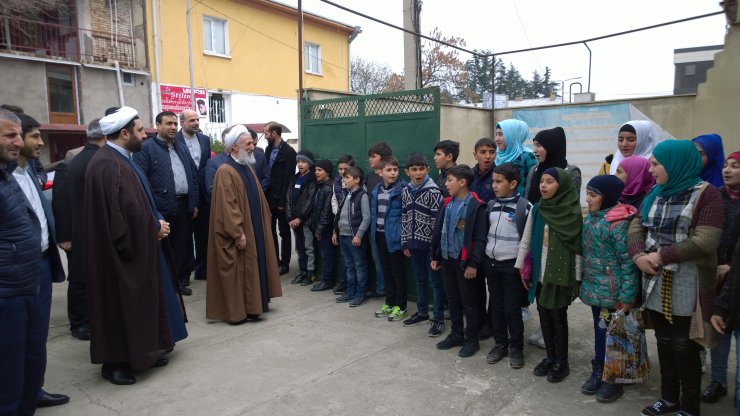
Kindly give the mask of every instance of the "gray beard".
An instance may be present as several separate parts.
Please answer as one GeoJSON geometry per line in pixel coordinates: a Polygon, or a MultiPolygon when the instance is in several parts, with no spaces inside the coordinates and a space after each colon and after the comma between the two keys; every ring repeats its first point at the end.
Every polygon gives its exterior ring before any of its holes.
{"type": "Polygon", "coordinates": [[[237,156],[239,160],[253,167],[256,162],[256,160],[254,154],[246,151],[239,151],[237,156]]]}

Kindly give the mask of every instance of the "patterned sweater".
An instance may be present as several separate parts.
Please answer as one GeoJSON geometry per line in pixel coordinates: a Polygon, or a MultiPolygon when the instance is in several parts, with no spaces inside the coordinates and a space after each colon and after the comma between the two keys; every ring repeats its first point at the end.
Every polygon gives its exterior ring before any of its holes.
{"type": "Polygon", "coordinates": [[[418,188],[411,183],[405,186],[402,192],[401,244],[403,249],[429,250],[434,229],[437,215],[443,200],[441,190],[428,175],[418,188]]]}

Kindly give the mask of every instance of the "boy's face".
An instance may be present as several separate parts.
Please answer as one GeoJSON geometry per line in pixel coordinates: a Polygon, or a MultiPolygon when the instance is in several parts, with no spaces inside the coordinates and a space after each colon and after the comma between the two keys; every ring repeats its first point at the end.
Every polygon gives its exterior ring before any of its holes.
{"type": "Polygon", "coordinates": [[[517,185],[517,180],[509,181],[503,174],[493,173],[493,178],[492,187],[495,194],[497,198],[504,198],[509,197],[514,195],[517,185]]]}
{"type": "Polygon", "coordinates": [[[555,196],[557,192],[559,185],[554,177],[548,174],[543,174],[540,181],[540,185],[541,199],[548,200],[555,196]]]}
{"type": "Polygon", "coordinates": [[[319,167],[316,167],[315,170],[315,175],[317,179],[318,182],[321,182],[327,179],[328,177],[328,173],[319,167]]]}
{"type": "Polygon", "coordinates": [[[451,166],[453,162],[452,159],[453,158],[452,154],[445,154],[443,150],[437,149],[434,156],[435,167],[438,169],[445,169],[451,166]]]}
{"type": "Polygon", "coordinates": [[[300,173],[303,174],[307,173],[310,168],[309,164],[307,162],[300,160],[296,162],[297,167],[300,173]]]}
{"type": "Polygon", "coordinates": [[[344,173],[349,166],[349,164],[345,163],[339,163],[337,168],[339,177],[342,178],[344,177],[344,173]]]}
{"type": "Polygon", "coordinates": [[[395,183],[398,177],[399,172],[398,167],[391,164],[386,164],[382,169],[380,174],[386,186],[395,183]]]}
{"type": "Polygon", "coordinates": [[[460,194],[463,188],[467,188],[468,184],[467,184],[465,179],[459,179],[456,177],[448,174],[445,185],[448,191],[450,196],[456,197],[460,194]]]}
{"type": "Polygon", "coordinates": [[[600,210],[603,200],[603,196],[591,191],[586,191],[586,200],[588,208],[590,212],[595,212],[600,210]]]}
{"type": "Polygon", "coordinates": [[[427,175],[429,170],[428,166],[415,165],[410,167],[405,170],[410,179],[413,184],[417,186],[421,185],[424,179],[427,175]]]}
{"type": "Polygon", "coordinates": [[[371,154],[368,159],[370,167],[374,169],[377,169],[378,162],[381,160],[381,156],[378,154],[371,154]]]}
{"type": "Polygon", "coordinates": [[[343,177],[343,184],[345,188],[351,191],[355,190],[355,189],[359,188],[360,184],[360,178],[358,177],[354,177],[350,175],[347,175],[343,177]]]}
{"type": "Polygon", "coordinates": [[[474,157],[478,164],[480,171],[484,171],[488,170],[491,166],[495,157],[496,153],[495,148],[488,146],[480,146],[474,153],[474,157]]]}

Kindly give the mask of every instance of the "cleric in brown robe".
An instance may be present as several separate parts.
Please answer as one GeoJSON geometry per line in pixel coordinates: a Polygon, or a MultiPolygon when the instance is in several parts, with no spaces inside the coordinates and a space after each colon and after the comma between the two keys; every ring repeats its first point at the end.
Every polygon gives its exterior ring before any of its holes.
{"type": "Polygon", "coordinates": [[[113,384],[134,384],[136,380],[131,372],[167,365],[167,360],[161,357],[173,349],[175,339],[168,318],[165,297],[166,289],[160,276],[160,254],[158,239],[169,235],[169,225],[163,221],[158,222],[148,187],[143,186],[140,173],[131,159],[131,153],[140,149],[144,136],[143,126],[135,110],[129,107],[125,107],[100,120],[101,129],[109,138],[108,144],[99,149],[90,160],[86,174],[84,197],[86,235],[88,242],[87,264],[85,270],[89,304],[91,333],[91,362],[102,365],[102,376],[113,384]]]}
{"type": "Polygon", "coordinates": [[[206,315],[208,319],[223,320],[230,323],[242,323],[248,318],[255,318],[269,310],[269,300],[282,295],[270,223],[270,210],[257,178],[249,165],[254,159],[253,151],[254,145],[250,135],[243,125],[234,126],[224,140],[226,149],[231,149],[231,155],[217,171],[214,180],[211,202],[211,211],[208,246],[208,269],[206,315]]]}

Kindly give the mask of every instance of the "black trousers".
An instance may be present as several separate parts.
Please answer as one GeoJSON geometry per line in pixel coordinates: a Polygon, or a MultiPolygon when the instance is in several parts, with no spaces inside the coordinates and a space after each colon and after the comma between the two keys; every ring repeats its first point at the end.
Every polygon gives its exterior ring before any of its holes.
{"type": "Polygon", "coordinates": [[[285,212],[277,209],[271,209],[271,225],[276,255],[279,266],[289,267],[291,256],[292,247],[291,232],[285,212]],[[278,242],[278,232],[279,230],[280,242],[278,242]]]}
{"type": "MultiPolygon", "coordinates": [[[[74,276],[70,273],[68,276],[67,303],[67,309],[68,319],[70,323],[70,330],[89,324],[85,277],[83,276],[74,276]]],[[[66,252],[69,271],[70,265],[75,252],[66,252]]]]}
{"type": "Polygon", "coordinates": [[[207,277],[207,249],[210,214],[210,207],[208,203],[202,199],[199,205],[199,215],[193,222],[193,233],[195,245],[195,268],[194,266],[195,277],[202,279],[207,277]]]}
{"type": "Polygon", "coordinates": [[[521,310],[521,300],[522,292],[526,293],[518,271],[514,266],[515,259],[499,262],[486,257],[486,263],[484,269],[489,291],[491,308],[490,318],[495,344],[520,350],[523,348],[523,339],[524,327],[521,310]]]}
{"type": "Polygon", "coordinates": [[[540,319],[541,328],[546,348],[547,358],[551,360],[555,360],[562,365],[568,364],[568,337],[567,306],[557,309],[552,309],[541,307],[539,303],[539,287],[537,297],[538,301],[537,308],[540,319]]]}
{"type": "Polygon", "coordinates": [[[385,289],[386,302],[390,307],[397,306],[404,312],[407,307],[407,285],[404,266],[404,257],[402,249],[392,253],[388,249],[385,233],[381,232],[376,232],[376,240],[383,273],[385,289]]]}
{"type": "Polygon", "coordinates": [[[191,270],[191,262],[193,254],[193,246],[192,231],[193,223],[191,214],[188,211],[188,197],[177,199],[177,211],[173,214],[165,216],[165,220],[170,223],[170,234],[168,239],[172,252],[176,268],[175,272],[181,285],[189,285],[191,270]]]}
{"type": "Polygon", "coordinates": [[[689,339],[689,333],[691,317],[673,316],[673,324],[669,323],[663,314],[652,310],[648,310],[651,321],[654,327],[661,375],[661,398],[667,401],[680,404],[680,409],[693,415],[700,416],[700,401],[701,365],[699,352],[700,348],[699,344],[689,339]]]}
{"type": "Polygon", "coordinates": [[[479,300],[481,296],[479,292],[480,288],[480,278],[468,279],[464,278],[464,270],[460,268],[460,261],[456,259],[447,260],[441,259],[441,273],[448,304],[451,321],[451,335],[459,337],[464,337],[471,341],[477,341],[480,322],[479,300]]]}

